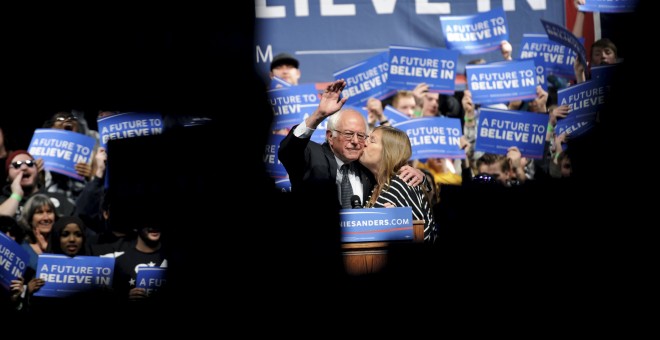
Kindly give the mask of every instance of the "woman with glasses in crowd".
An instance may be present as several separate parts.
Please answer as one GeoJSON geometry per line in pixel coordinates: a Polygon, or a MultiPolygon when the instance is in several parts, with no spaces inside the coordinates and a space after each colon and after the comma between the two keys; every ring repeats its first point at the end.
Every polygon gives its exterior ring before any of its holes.
{"type": "Polygon", "coordinates": [[[31,154],[24,150],[15,150],[7,158],[5,165],[8,174],[7,179],[7,183],[0,193],[0,215],[12,216],[18,220],[21,216],[23,211],[23,207],[28,199],[32,196],[39,193],[46,195],[57,204],[56,209],[59,215],[63,216],[67,216],[73,213],[75,207],[63,194],[46,192],[41,185],[38,175],[40,170],[39,161],[34,159],[31,154]]]}
{"type": "Polygon", "coordinates": [[[5,167],[7,174],[7,183],[3,188],[0,198],[0,215],[12,216],[18,219],[20,216],[21,207],[24,205],[28,197],[38,192],[39,188],[38,169],[37,164],[33,157],[25,150],[17,150],[9,154],[5,163],[5,167]]]}

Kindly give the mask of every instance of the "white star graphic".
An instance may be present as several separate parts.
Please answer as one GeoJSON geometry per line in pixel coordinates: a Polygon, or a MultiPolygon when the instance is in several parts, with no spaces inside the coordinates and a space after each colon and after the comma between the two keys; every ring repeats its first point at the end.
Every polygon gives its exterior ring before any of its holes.
{"type": "Polygon", "coordinates": [[[154,267],[156,264],[153,262],[149,262],[147,265],[150,267],[154,267]]]}
{"type": "Polygon", "coordinates": [[[130,286],[134,286],[135,284],[135,279],[131,278],[129,281],[130,286]]]}

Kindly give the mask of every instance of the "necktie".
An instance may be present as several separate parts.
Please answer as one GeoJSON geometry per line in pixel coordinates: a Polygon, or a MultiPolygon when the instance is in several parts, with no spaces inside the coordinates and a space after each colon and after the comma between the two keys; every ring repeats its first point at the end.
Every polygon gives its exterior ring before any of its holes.
{"type": "Polygon", "coordinates": [[[350,166],[348,164],[344,164],[340,169],[342,175],[342,179],[340,187],[341,191],[341,202],[342,208],[347,209],[352,208],[350,202],[353,192],[349,178],[349,170],[350,166]]]}

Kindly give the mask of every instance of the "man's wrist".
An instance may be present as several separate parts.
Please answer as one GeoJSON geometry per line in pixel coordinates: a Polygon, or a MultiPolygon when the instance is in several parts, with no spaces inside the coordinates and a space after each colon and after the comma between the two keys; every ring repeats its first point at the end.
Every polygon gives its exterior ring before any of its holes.
{"type": "Polygon", "coordinates": [[[21,202],[23,197],[21,197],[23,196],[17,193],[12,193],[10,196],[10,198],[12,198],[19,202],[19,203],[21,202]]]}
{"type": "Polygon", "coordinates": [[[305,121],[306,127],[310,128],[311,129],[315,129],[322,123],[326,116],[322,114],[318,111],[314,111],[313,114],[308,117],[305,121]]]}

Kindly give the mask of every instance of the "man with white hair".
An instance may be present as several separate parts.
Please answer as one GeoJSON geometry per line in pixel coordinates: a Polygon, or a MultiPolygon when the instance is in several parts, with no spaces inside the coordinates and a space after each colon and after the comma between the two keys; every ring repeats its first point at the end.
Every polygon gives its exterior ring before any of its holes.
{"type": "MultiPolygon", "coordinates": [[[[300,124],[294,127],[280,144],[279,158],[289,175],[293,192],[308,191],[313,191],[316,186],[335,182],[340,203],[343,208],[351,208],[351,202],[346,202],[347,198],[357,195],[363,203],[371,193],[375,182],[372,173],[357,162],[361,155],[367,138],[367,122],[364,116],[357,111],[349,109],[340,111],[347,99],[339,97],[346,84],[343,79],[330,83],[322,95],[319,105],[312,115],[300,124]],[[325,118],[329,118],[327,126],[326,142],[321,145],[309,140],[315,129],[325,118]]],[[[412,185],[417,185],[423,182],[424,176],[419,170],[407,166],[402,169],[400,177],[412,185]]]]}

